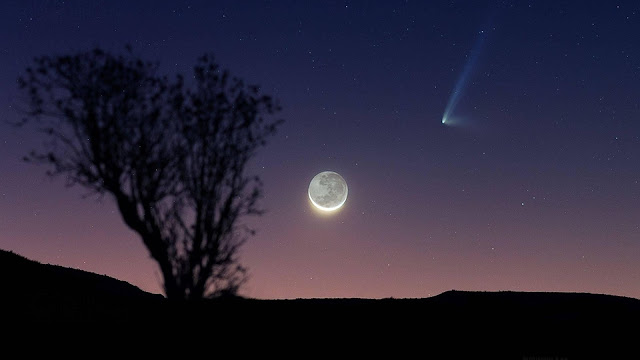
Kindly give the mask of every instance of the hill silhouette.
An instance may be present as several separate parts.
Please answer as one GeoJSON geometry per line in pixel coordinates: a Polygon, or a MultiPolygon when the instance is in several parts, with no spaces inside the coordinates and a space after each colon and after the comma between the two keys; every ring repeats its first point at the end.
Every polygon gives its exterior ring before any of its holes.
{"type": "Polygon", "coordinates": [[[106,318],[114,321],[128,319],[131,309],[145,303],[155,303],[165,298],[161,295],[148,293],[126,282],[103,275],[56,265],[44,264],[25,258],[12,252],[0,250],[0,279],[1,289],[0,302],[9,306],[12,311],[7,315],[25,321],[52,321],[61,322],[89,320],[99,318],[106,318]]]}
{"type": "Polygon", "coordinates": [[[0,281],[2,288],[0,297],[5,321],[104,324],[129,322],[138,324],[176,324],[180,329],[195,324],[217,324],[216,331],[248,331],[257,336],[263,336],[277,329],[279,335],[296,335],[330,328],[333,336],[343,335],[348,339],[379,339],[402,338],[408,347],[428,340],[430,347],[439,347],[443,339],[455,339],[467,345],[450,351],[478,350],[478,346],[469,348],[470,344],[483,344],[485,349],[508,345],[519,349],[518,354],[565,356],[573,351],[616,342],[616,351],[635,343],[640,315],[640,299],[590,293],[492,292],[448,291],[434,297],[417,299],[370,299],[348,298],[266,300],[230,297],[192,302],[169,301],[160,295],[147,293],[128,283],[102,275],[54,265],[41,264],[10,252],[0,250],[0,281]]]}

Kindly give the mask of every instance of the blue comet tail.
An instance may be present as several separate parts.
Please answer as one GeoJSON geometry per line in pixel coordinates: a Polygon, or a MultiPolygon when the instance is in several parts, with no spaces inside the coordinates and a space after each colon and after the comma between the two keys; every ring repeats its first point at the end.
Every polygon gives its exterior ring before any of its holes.
{"type": "Polygon", "coordinates": [[[453,125],[450,118],[451,114],[456,107],[466,86],[467,81],[478,58],[486,37],[486,32],[483,30],[479,32],[479,36],[463,69],[463,70],[458,79],[445,109],[442,119],[443,124],[453,125]]]}

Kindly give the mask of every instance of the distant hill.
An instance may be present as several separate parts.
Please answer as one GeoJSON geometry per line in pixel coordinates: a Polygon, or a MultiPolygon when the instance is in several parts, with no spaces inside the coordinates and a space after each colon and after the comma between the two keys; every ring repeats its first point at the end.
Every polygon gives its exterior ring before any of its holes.
{"type": "Polygon", "coordinates": [[[0,250],[0,304],[9,305],[12,310],[8,315],[17,319],[29,321],[89,321],[95,317],[124,321],[131,316],[132,307],[142,303],[156,303],[164,299],[162,295],[148,293],[126,282],[102,275],[55,265],[43,264],[25,258],[12,252],[0,250]]]}
{"type": "Polygon", "coordinates": [[[220,332],[258,338],[266,336],[330,336],[336,341],[364,347],[378,346],[392,338],[401,340],[405,346],[429,349],[445,347],[450,354],[515,347],[518,358],[552,355],[559,359],[581,348],[583,354],[593,347],[609,349],[605,357],[610,358],[620,350],[635,347],[639,333],[640,319],[640,299],[587,293],[488,292],[449,291],[433,297],[418,299],[318,299],[264,300],[241,298],[225,298],[185,303],[170,301],[160,295],[147,293],[128,283],[105,276],[59,266],[41,264],[10,252],[0,250],[0,324],[7,320],[30,323],[39,322],[99,324],[134,322],[138,328],[148,323],[153,327],[187,329],[205,326],[205,330],[196,334],[201,337],[220,332]],[[459,347],[446,347],[452,339],[461,343],[459,347]]]}

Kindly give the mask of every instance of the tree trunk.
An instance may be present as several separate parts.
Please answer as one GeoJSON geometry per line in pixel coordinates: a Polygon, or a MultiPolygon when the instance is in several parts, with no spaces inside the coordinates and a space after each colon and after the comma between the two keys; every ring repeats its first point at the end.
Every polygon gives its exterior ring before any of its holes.
{"type": "Polygon", "coordinates": [[[114,191],[118,207],[124,221],[127,226],[139,234],[153,259],[157,261],[163,276],[165,293],[166,297],[170,299],[183,299],[184,295],[179,286],[173,272],[173,268],[169,259],[169,255],[160,237],[154,234],[150,234],[142,219],[138,215],[135,203],[129,199],[129,197],[120,191],[114,191]]]}
{"type": "MultiPolygon", "coordinates": [[[[180,300],[184,299],[184,294],[180,289],[173,274],[171,267],[167,268],[166,266],[160,266],[163,276],[164,283],[163,285],[165,292],[166,298],[174,300],[180,300]]],[[[160,261],[157,262],[160,264],[160,261]]]]}

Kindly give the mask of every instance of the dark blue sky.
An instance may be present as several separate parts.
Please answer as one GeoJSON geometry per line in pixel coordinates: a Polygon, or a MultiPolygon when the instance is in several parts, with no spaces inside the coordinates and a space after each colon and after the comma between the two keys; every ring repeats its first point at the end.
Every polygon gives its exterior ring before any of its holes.
{"type": "Polygon", "coordinates": [[[222,66],[280,99],[285,125],[251,165],[266,183],[263,204],[269,211],[263,217],[251,220],[259,232],[243,249],[242,259],[252,275],[244,294],[264,298],[325,297],[423,297],[451,289],[473,290],[584,291],[640,297],[640,44],[640,3],[633,1],[341,1],[337,2],[249,1],[138,1],[13,1],[0,4],[0,196],[0,247],[38,260],[110,275],[151,291],[160,292],[158,272],[138,238],[123,224],[111,199],[81,199],[81,188],[65,189],[63,179],[48,180],[42,167],[22,163],[20,157],[43,140],[32,131],[10,127],[4,122],[17,120],[22,99],[15,80],[35,56],[73,53],[97,46],[120,52],[128,42],[141,57],[161,62],[163,72],[188,74],[197,56],[212,51],[222,66]],[[349,197],[343,209],[331,217],[319,217],[309,206],[305,193],[311,177],[325,169],[339,172],[349,184],[349,197]],[[440,122],[450,97],[480,36],[484,37],[448,126],[440,122]]]}

